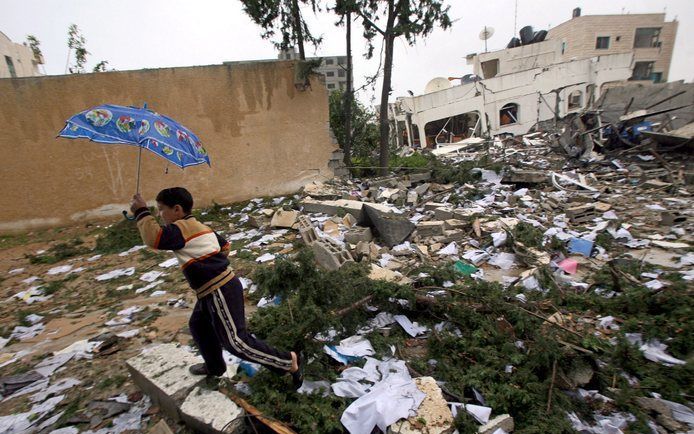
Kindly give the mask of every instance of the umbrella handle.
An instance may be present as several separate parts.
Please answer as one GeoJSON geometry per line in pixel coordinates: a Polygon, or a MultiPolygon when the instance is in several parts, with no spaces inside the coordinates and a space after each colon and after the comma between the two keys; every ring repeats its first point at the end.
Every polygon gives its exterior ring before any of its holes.
{"type": "Polygon", "coordinates": [[[122,213],[125,219],[129,221],[133,221],[135,220],[135,216],[128,216],[128,212],[127,210],[123,210],[122,213]]]}

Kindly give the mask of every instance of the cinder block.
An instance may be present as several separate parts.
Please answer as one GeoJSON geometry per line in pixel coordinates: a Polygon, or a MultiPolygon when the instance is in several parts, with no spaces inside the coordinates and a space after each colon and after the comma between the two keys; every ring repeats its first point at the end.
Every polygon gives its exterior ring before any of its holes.
{"type": "Polygon", "coordinates": [[[304,215],[300,215],[297,220],[298,225],[300,234],[304,242],[308,245],[310,245],[318,239],[317,234],[313,225],[308,217],[304,215]]]}
{"type": "Polygon", "coordinates": [[[566,210],[566,215],[569,219],[572,224],[582,224],[591,222],[596,216],[594,204],[587,204],[573,207],[566,210]]]}
{"type": "Polygon", "coordinates": [[[413,173],[406,176],[405,177],[406,180],[408,180],[413,183],[424,181],[431,179],[431,172],[429,171],[430,172],[417,173],[413,173]]]}
{"type": "Polygon", "coordinates": [[[367,227],[361,227],[355,226],[345,233],[344,237],[345,241],[351,244],[356,244],[362,241],[367,242],[371,241],[373,239],[373,235],[371,229],[367,227]]]}
{"type": "Polygon", "coordinates": [[[354,261],[350,253],[345,248],[345,247],[328,238],[319,238],[311,245],[315,258],[319,265],[329,270],[336,270],[348,262],[354,262],[354,261]]]}

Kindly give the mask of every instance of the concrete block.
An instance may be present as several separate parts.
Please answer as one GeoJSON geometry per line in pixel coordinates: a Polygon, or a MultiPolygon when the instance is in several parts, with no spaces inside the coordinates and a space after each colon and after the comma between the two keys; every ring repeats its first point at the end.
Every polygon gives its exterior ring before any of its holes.
{"type": "MultiPolygon", "coordinates": [[[[346,213],[352,214],[357,220],[358,224],[364,224],[367,220],[363,211],[364,202],[353,200],[349,200],[343,199],[335,200],[317,201],[309,198],[301,202],[305,212],[314,213],[322,213],[330,215],[336,215],[346,213]]],[[[392,208],[390,206],[376,203],[369,203],[369,206],[385,212],[390,212],[392,208]]]]}
{"type": "Polygon", "coordinates": [[[423,196],[428,190],[430,186],[430,184],[428,183],[423,183],[425,184],[421,184],[415,187],[414,190],[419,196],[423,196]]]}
{"type": "Polygon", "coordinates": [[[444,229],[447,230],[463,229],[470,226],[469,222],[457,219],[448,219],[444,221],[444,229]]]}
{"type": "Polygon", "coordinates": [[[352,257],[345,247],[328,238],[318,238],[311,246],[316,260],[319,265],[329,270],[336,270],[348,262],[354,262],[352,257]]]}
{"type": "Polygon", "coordinates": [[[144,351],[139,355],[127,360],[126,365],[134,382],[145,394],[149,395],[153,402],[161,408],[163,412],[176,421],[181,421],[179,406],[192,389],[204,380],[204,376],[194,376],[188,371],[188,367],[194,364],[202,362],[201,358],[173,344],[163,344],[144,351]]]}
{"type": "Polygon", "coordinates": [[[390,427],[389,432],[404,434],[413,434],[425,432],[429,434],[446,434],[452,431],[454,420],[452,413],[444,397],[441,389],[436,383],[435,379],[431,377],[420,377],[413,380],[419,390],[427,395],[416,411],[415,415],[406,420],[397,422],[390,427]]]}
{"type": "Polygon", "coordinates": [[[308,217],[304,215],[300,215],[297,220],[299,232],[304,242],[308,245],[310,245],[318,239],[317,234],[315,228],[308,217]]]}
{"type": "Polygon", "coordinates": [[[512,417],[508,414],[504,414],[496,417],[490,420],[485,424],[478,428],[478,434],[493,434],[496,430],[501,429],[510,434],[514,429],[514,421],[512,417]]]}
{"type": "Polygon", "coordinates": [[[423,222],[419,222],[416,227],[417,229],[417,234],[421,237],[426,237],[439,236],[443,235],[444,221],[425,221],[423,222]]]}
{"type": "Polygon", "coordinates": [[[259,214],[261,215],[249,215],[249,219],[248,221],[249,225],[255,228],[259,229],[265,226],[269,223],[269,219],[265,215],[259,214]]]}
{"type": "Polygon", "coordinates": [[[415,228],[415,225],[403,216],[394,214],[389,212],[385,212],[368,204],[364,204],[364,210],[366,215],[371,222],[376,231],[377,236],[390,248],[405,241],[415,228]]]}
{"type": "Polygon", "coordinates": [[[181,406],[182,417],[185,423],[196,432],[201,432],[207,434],[238,433],[245,432],[244,415],[245,411],[225,395],[217,391],[196,387],[187,397],[181,406]]]}
{"type": "Polygon", "coordinates": [[[450,207],[450,204],[444,203],[432,202],[428,202],[424,204],[424,210],[427,211],[433,211],[439,208],[445,208],[450,207]]]}
{"type": "Polygon", "coordinates": [[[419,195],[418,194],[415,190],[411,190],[407,192],[406,203],[409,204],[416,204],[418,200],[419,195]]]}
{"type": "Polygon", "coordinates": [[[417,173],[413,173],[408,175],[403,178],[406,179],[413,183],[425,181],[431,179],[431,172],[429,171],[427,172],[417,173]]]}
{"type": "Polygon", "coordinates": [[[512,170],[504,174],[501,182],[507,184],[535,184],[546,183],[549,178],[548,173],[545,171],[517,170],[512,170]]]}
{"type": "Polygon", "coordinates": [[[299,215],[299,211],[292,210],[286,211],[282,209],[278,209],[272,217],[270,224],[273,227],[287,228],[291,228],[295,224],[297,219],[299,215]]]}
{"type": "Polygon", "coordinates": [[[455,241],[460,242],[468,238],[466,231],[462,230],[443,230],[443,237],[438,240],[445,244],[455,241]]]}
{"type": "Polygon", "coordinates": [[[593,204],[587,204],[568,208],[566,211],[566,215],[569,219],[572,224],[582,224],[591,222],[597,215],[595,212],[595,208],[593,204]]]}
{"type": "Polygon", "coordinates": [[[373,236],[371,228],[365,227],[367,228],[355,226],[346,232],[344,236],[345,241],[351,244],[356,244],[360,242],[368,242],[372,240],[373,236]]]}
{"type": "Polygon", "coordinates": [[[455,218],[455,212],[453,209],[449,208],[438,208],[434,210],[434,217],[438,220],[442,220],[442,221],[451,219],[455,218]]]}

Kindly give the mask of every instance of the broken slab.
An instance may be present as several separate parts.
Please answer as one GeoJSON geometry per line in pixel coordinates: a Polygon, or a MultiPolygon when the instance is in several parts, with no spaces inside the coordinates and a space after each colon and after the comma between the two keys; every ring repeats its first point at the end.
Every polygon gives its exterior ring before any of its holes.
{"type": "Polygon", "coordinates": [[[201,358],[174,344],[162,344],[144,350],[142,353],[126,361],[126,365],[135,384],[146,394],[170,417],[176,421],[182,420],[179,406],[185,399],[191,390],[205,378],[191,374],[188,369],[191,365],[202,362],[201,358]]]}
{"type": "Polygon", "coordinates": [[[371,228],[367,227],[361,227],[355,226],[346,232],[344,236],[345,241],[351,244],[356,244],[360,242],[368,242],[372,240],[373,236],[371,228]]]}
{"type": "Polygon", "coordinates": [[[207,434],[238,433],[245,432],[245,426],[244,421],[245,411],[229,398],[225,395],[217,391],[196,387],[188,395],[186,399],[181,406],[182,417],[187,426],[198,432],[207,434]]]}
{"type": "Polygon", "coordinates": [[[168,416],[177,421],[183,421],[195,430],[210,434],[243,432],[245,412],[232,401],[217,392],[201,388],[206,377],[193,375],[188,371],[191,365],[202,362],[201,358],[174,344],[161,344],[146,349],[138,355],[126,361],[126,365],[136,385],[168,416]],[[215,422],[216,417],[223,425],[215,422]]]}
{"type": "Polygon", "coordinates": [[[415,415],[406,420],[397,422],[390,426],[389,432],[404,434],[413,434],[425,432],[429,434],[441,434],[450,433],[452,430],[454,418],[448,404],[444,398],[441,390],[433,377],[420,377],[413,380],[418,389],[427,395],[426,396],[416,411],[415,415]]]}
{"type": "Polygon", "coordinates": [[[271,227],[288,228],[292,228],[296,222],[300,212],[294,210],[286,211],[282,209],[278,209],[273,215],[270,223],[271,227]]]}
{"type": "Polygon", "coordinates": [[[377,235],[388,247],[392,247],[405,241],[415,228],[415,225],[403,216],[388,212],[385,212],[369,204],[364,204],[364,211],[367,217],[373,225],[377,235]]]}
{"type": "Polygon", "coordinates": [[[330,270],[336,270],[343,266],[346,262],[354,262],[352,256],[346,248],[330,238],[318,238],[311,246],[317,263],[324,268],[330,270]]]}
{"type": "MultiPolygon", "coordinates": [[[[340,215],[348,213],[355,217],[358,223],[362,224],[366,222],[366,217],[363,211],[364,202],[359,201],[342,199],[336,200],[317,201],[310,198],[306,198],[301,203],[305,212],[312,213],[321,213],[331,215],[340,215]]],[[[369,203],[370,206],[383,212],[390,212],[394,209],[390,206],[385,204],[369,203]]]]}
{"type": "Polygon", "coordinates": [[[420,222],[416,225],[417,233],[420,237],[428,237],[439,236],[443,235],[444,223],[443,221],[426,221],[420,222]]]}
{"type": "Polygon", "coordinates": [[[519,170],[513,169],[505,173],[500,183],[509,184],[537,184],[546,183],[549,179],[547,172],[543,171],[519,170]]]}
{"type": "Polygon", "coordinates": [[[587,204],[568,208],[566,211],[566,215],[569,219],[572,224],[582,224],[592,222],[593,219],[596,218],[595,207],[593,204],[587,204]]]}
{"type": "Polygon", "coordinates": [[[502,429],[507,433],[511,433],[514,429],[514,419],[508,414],[502,414],[490,420],[485,424],[478,428],[478,434],[494,434],[498,429],[502,429]]]}
{"type": "Polygon", "coordinates": [[[448,219],[444,221],[444,229],[449,230],[463,229],[469,226],[469,222],[457,219],[448,219]]]}

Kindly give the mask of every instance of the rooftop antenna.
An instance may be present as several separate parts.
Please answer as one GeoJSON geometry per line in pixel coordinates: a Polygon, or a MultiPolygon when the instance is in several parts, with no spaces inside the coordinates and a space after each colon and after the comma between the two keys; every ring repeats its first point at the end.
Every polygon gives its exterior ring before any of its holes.
{"type": "Polygon", "coordinates": [[[485,26],[483,30],[480,32],[479,37],[480,39],[485,41],[485,53],[488,52],[487,45],[487,41],[494,33],[494,28],[487,26],[485,26]]]}
{"type": "Polygon", "coordinates": [[[514,31],[513,35],[516,36],[517,32],[517,20],[518,4],[518,0],[515,0],[515,5],[514,24],[514,31]]]}

